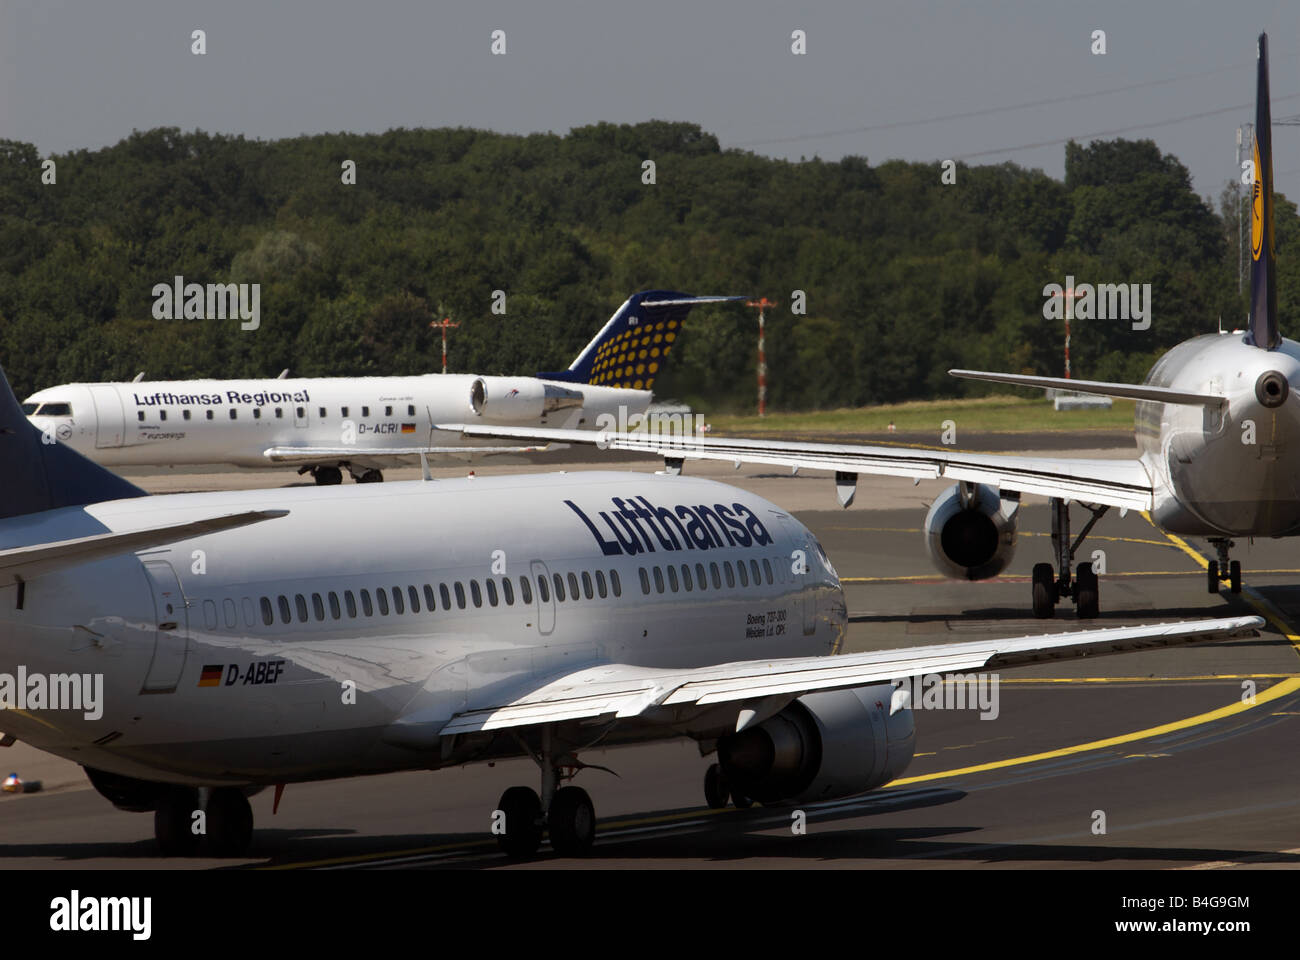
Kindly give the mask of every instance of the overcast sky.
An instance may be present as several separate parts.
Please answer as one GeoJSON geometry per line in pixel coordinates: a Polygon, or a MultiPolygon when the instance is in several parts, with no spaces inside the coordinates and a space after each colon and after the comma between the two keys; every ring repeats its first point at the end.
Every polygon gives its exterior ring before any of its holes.
{"type": "MultiPolygon", "coordinates": [[[[889,158],[929,161],[958,156],[976,164],[1010,160],[1062,176],[1063,146],[1024,146],[1099,133],[1151,138],[1190,167],[1198,192],[1215,195],[1234,172],[1236,127],[1253,119],[1255,37],[1270,32],[1274,120],[1300,114],[1300,4],[1293,0],[1088,0],[786,0],[641,0],[440,3],[423,0],[203,0],[0,1],[0,138],[34,142],[42,153],[109,146],[135,130],[166,125],[268,139],[328,131],[377,132],[393,127],[469,126],[506,132],[563,131],[596,121],[635,122],[653,118],[696,122],[731,145],[779,157],[865,155],[875,164],[889,158]],[[206,30],[207,55],[190,53],[194,29],[206,30]],[[791,54],[791,32],[806,31],[807,55],[791,54]],[[491,32],[505,30],[506,56],[491,55],[491,32]],[[1106,31],[1106,55],[1089,52],[1096,29],[1106,31]],[[1012,110],[1000,109],[1060,97],[1073,99],[1012,110]]],[[[1276,185],[1294,198],[1300,197],[1300,126],[1275,129],[1276,185]]]]}

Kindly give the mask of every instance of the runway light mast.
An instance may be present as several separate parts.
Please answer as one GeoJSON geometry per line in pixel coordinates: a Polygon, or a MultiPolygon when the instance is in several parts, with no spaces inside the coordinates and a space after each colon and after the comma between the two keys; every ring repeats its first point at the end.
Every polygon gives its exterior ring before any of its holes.
{"type": "Polygon", "coordinates": [[[758,416],[765,417],[766,387],[767,369],[765,359],[765,310],[778,305],[764,297],[759,300],[746,302],[746,307],[758,308],[758,350],[757,383],[758,416]]]}
{"type": "Polygon", "coordinates": [[[447,374],[447,329],[459,327],[459,323],[453,323],[448,316],[440,321],[432,321],[429,327],[441,329],[442,347],[442,373],[447,374]]]}
{"type": "Polygon", "coordinates": [[[1071,337],[1070,322],[1073,317],[1073,302],[1077,296],[1074,287],[1066,288],[1062,293],[1053,293],[1052,297],[1064,297],[1064,315],[1065,329],[1064,352],[1064,379],[1071,379],[1070,350],[1070,343],[1071,337]]]}

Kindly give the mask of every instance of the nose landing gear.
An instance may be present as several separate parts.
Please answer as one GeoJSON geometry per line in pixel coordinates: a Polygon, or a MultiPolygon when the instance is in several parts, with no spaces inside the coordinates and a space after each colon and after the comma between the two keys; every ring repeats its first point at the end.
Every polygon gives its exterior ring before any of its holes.
{"type": "Polygon", "coordinates": [[[1238,595],[1241,591],[1241,567],[1239,561],[1229,559],[1229,551],[1235,544],[1230,538],[1210,538],[1209,542],[1216,547],[1217,559],[1209,562],[1207,568],[1207,589],[1210,594],[1218,593],[1221,584],[1225,579],[1229,584],[1231,593],[1238,595]]]}

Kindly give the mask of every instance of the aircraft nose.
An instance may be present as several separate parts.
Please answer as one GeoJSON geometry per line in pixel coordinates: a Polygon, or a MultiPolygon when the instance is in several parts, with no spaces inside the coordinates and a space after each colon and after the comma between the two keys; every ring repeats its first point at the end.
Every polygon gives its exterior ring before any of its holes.
{"type": "Polygon", "coordinates": [[[1287,377],[1281,372],[1274,370],[1263,372],[1258,378],[1255,385],[1255,396],[1264,408],[1274,409],[1281,406],[1288,398],[1290,387],[1287,377]]]}

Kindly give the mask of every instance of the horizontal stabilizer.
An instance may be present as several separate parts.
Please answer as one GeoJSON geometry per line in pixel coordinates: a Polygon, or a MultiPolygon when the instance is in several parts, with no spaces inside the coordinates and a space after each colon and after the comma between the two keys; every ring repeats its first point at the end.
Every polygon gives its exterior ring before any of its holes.
{"type": "Polygon", "coordinates": [[[953,377],[1001,383],[1018,386],[1060,390],[1079,393],[1178,404],[1198,405],[1220,408],[1227,402],[1226,397],[1207,394],[1197,394],[1154,385],[1140,385],[1060,378],[953,369],[948,372],[953,377]]]}
{"type": "Polygon", "coordinates": [[[196,521],[124,532],[113,532],[66,540],[0,550],[0,573],[7,582],[10,578],[25,580],[65,568],[123,553],[146,549],[285,516],[287,510],[263,510],[218,516],[196,521]]]}

